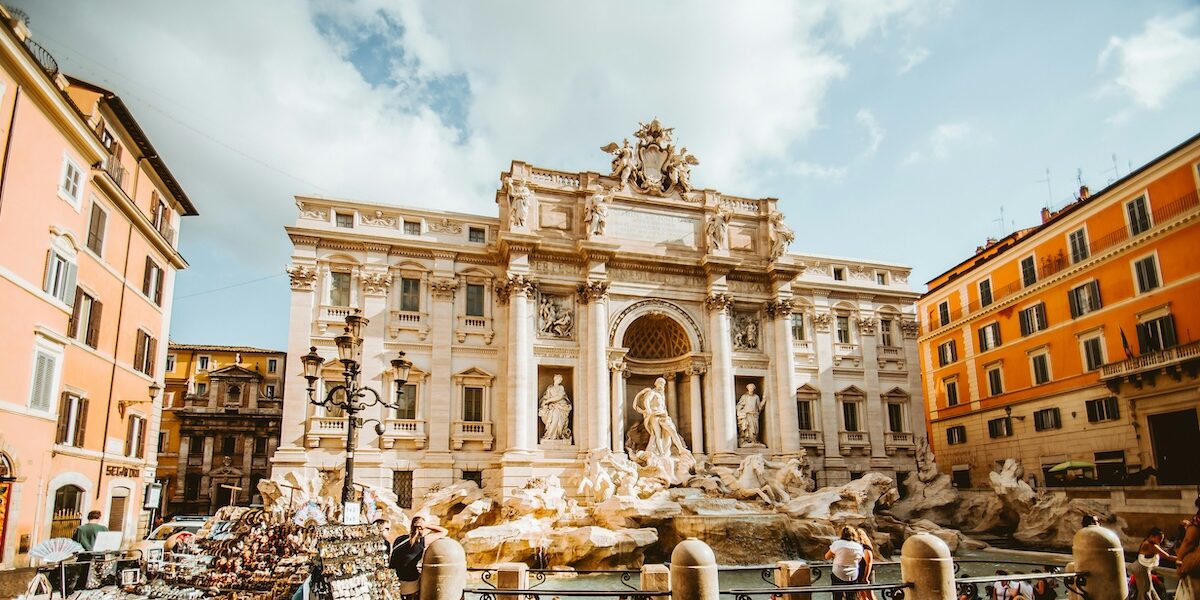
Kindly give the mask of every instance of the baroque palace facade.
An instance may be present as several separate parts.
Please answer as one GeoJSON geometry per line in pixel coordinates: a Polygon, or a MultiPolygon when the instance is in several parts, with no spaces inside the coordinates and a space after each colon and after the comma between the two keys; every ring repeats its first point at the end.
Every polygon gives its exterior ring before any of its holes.
{"type": "Polygon", "coordinates": [[[795,234],[784,224],[776,198],[742,198],[690,187],[689,170],[698,160],[673,146],[670,131],[654,121],[637,131],[637,143],[604,147],[615,155],[612,174],[559,172],[513,161],[495,196],[498,218],[298,196],[299,218],[286,230],[295,247],[290,268],[292,297],[282,441],[272,460],[276,476],[295,470],[308,476],[342,467],[346,418],[309,404],[299,365],[311,346],[329,360],[322,375],[331,387],[342,378],[332,338],[342,333],[345,316],[356,313],[370,320],[363,334],[364,383],[395,399],[388,361],[402,350],[414,364],[398,410],[365,415],[383,422],[383,436],[363,428],[355,454],[357,482],[395,489],[403,505],[435,486],[467,478],[508,492],[534,476],[557,475],[573,493],[589,450],[636,447],[641,419],[632,403],[637,392],[664,377],[668,409],[690,449],[709,463],[736,463],[751,452],[782,459],[806,452],[821,484],[845,482],[868,470],[899,474],[915,470],[914,451],[925,426],[916,343],[915,294],[907,284],[907,266],[786,252],[795,234]]]}
{"type": "Polygon", "coordinates": [[[1199,134],[1092,195],[1083,187],[1077,200],[1057,212],[1043,211],[1041,224],[992,242],[933,281],[919,303],[924,326],[920,340],[932,441],[942,467],[950,470],[959,487],[986,486],[988,473],[1007,458],[1019,458],[1033,484],[1056,486],[1157,484],[1161,489],[1146,492],[1129,490],[1111,499],[1127,515],[1167,515],[1152,524],[1173,528],[1177,515],[1190,514],[1195,484],[1200,483],[1195,440],[1200,437],[1197,374],[1200,370],[1200,312],[1196,306],[1200,293],[1200,138],[1199,134]]]}

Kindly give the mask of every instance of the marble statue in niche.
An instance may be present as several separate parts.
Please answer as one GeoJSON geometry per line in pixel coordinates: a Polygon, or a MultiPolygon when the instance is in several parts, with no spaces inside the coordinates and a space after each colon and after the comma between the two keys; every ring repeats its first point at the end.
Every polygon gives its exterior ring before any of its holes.
{"type": "Polygon", "coordinates": [[[769,217],[771,225],[772,240],[771,255],[771,260],[777,260],[786,253],[791,242],[794,241],[795,235],[793,230],[786,225],[783,214],[777,211],[773,211],[769,217]]]}
{"type": "Polygon", "coordinates": [[[734,349],[740,351],[757,351],[760,347],[760,336],[759,321],[756,314],[750,313],[738,313],[734,319],[732,331],[733,343],[734,349]]]}
{"type": "Polygon", "coordinates": [[[540,402],[539,415],[545,428],[542,440],[557,440],[570,441],[572,437],[570,417],[573,407],[562,384],[563,378],[561,374],[554,374],[553,383],[546,388],[540,402]]]}
{"type": "Polygon", "coordinates": [[[766,401],[756,393],[756,385],[751,383],[746,385],[745,392],[739,399],[736,405],[736,419],[737,423],[739,447],[763,447],[760,438],[760,416],[766,401]]]}
{"type": "Polygon", "coordinates": [[[588,236],[603,236],[608,214],[608,203],[611,190],[604,188],[600,190],[592,194],[588,199],[585,211],[585,222],[588,236]]]}
{"type": "Polygon", "coordinates": [[[654,473],[653,477],[663,480],[669,485],[679,485],[688,479],[696,464],[695,458],[684,442],[666,408],[665,388],[666,380],[660,377],[655,380],[654,387],[642,389],[633,399],[633,407],[643,418],[643,427],[648,437],[646,449],[635,452],[634,459],[654,473]]]}
{"type": "Polygon", "coordinates": [[[530,206],[530,197],[532,193],[525,181],[521,180],[515,180],[510,176],[506,178],[506,185],[510,200],[510,225],[515,228],[525,228],[528,217],[530,206]]]}
{"type": "Polygon", "coordinates": [[[716,213],[710,216],[706,224],[706,232],[709,246],[711,250],[721,250],[726,248],[728,233],[728,225],[732,217],[732,213],[728,210],[723,208],[716,213]]]}
{"type": "Polygon", "coordinates": [[[565,297],[546,294],[542,294],[539,303],[539,309],[538,330],[541,335],[548,337],[567,339],[573,337],[573,311],[569,301],[565,297]]]}

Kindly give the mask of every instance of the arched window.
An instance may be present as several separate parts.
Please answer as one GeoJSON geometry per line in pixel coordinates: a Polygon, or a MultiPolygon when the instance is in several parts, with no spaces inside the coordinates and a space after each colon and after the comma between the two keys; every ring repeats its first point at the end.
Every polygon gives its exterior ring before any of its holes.
{"type": "Polygon", "coordinates": [[[55,490],[51,527],[51,538],[62,537],[69,538],[77,527],[82,523],[81,512],[84,495],[84,490],[78,486],[67,484],[55,490]]]}

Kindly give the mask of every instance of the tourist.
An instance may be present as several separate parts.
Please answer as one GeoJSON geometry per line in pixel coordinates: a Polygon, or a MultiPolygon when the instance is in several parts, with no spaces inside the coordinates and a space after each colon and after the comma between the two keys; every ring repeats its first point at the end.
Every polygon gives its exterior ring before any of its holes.
{"type": "Polygon", "coordinates": [[[1196,496],[1195,505],[1198,512],[1192,517],[1184,522],[1186,529],[1184,540],[1180,543],[1177,553],[1177,572],[1180,578],[1179,585],[1175,594],[1176,600],[1195,600],[1200,597],[1200,496],[1196,496]]]}
{"type": "MultiPolygon", "coordinates": [[[[856,583],[859,577],[859,564],[864,556],[864,547],[854,539],[855,535],[853,528],[845,526],[841,528],[840,539],[834,541],[825,555],[825,559],[832,559],[831,571],[834,585],[850,585],[856,583]]],[[[832,600],[855,600],[855,592],[835,592],[832,600]]]]}
{"type": "Polygon", "coordinates": [[[1008,585],[1007,576],[1010,574],[1005,570],[1001,569],[994,572],[999,577],[992,586],[992,591],[991,596],[992,600],[1003,600],[1008,597],[1008,585]]]}
{"type": "Polygon", "coordinates": [[[419,594],[419,581],[420,571],[418,566],[428,545],[445,536],[447,532],[446,528],[426,523],[422,516],[414,516],[411,521],[408,535],[399,537],[392,546],[389,566],[395,571],[400,582],[400,590],[403,600],[415,600],[419,594]]]}
{"type": "Polygon", "coordinates": [[[389,537],[391,530],[391,523],[385,519],[380,518],[374,520],[372,523],[378,530],[384,542],[384,553],[390,557],[393,542],[389,537]]]}
{"type": "Polygon", "coordinates": [[[1089,514],[1085,514],[1082,518],[1082,527],[1099,526],[1099,522],[1096,516],[1089,514]]]}
{"type": "MultiPolygon", "coordinates": [[[[1053,581],[1049,579],[1038,579],[1033,584],[1033,595],[1032,600],[1054,600],[1057,596],[1055,589],[1055,585],[1053,581]]],[[[1033,573],[1041,573],[1040,569],[1034,569],[1033,573]]]]}
{"type": "Polygon", "coordinates": [[[1153,585],[1152,578],[1154,569],[1159,566],[1160,558],[1176,559],[1161,547],[1164,539],[1164,532],[1159,528],[1154,526],[1139,547],[1137,559],[1131,566],[1137,592],[1135,600],[1160,600],[1159,596],[1153,585]]]}
{"type": "Polygon", "coordinates": [[[102,515],[101,511],[97,510],[93,510],[88,513],[88,523],[79,526],[74,532],[71,539],[78,543],[88,552],[92,552],[98,533],[103,532],[107,532],[108,528],[100,522],[102,515]]]}
{"type": "MultiPolygon", "coordinates": [[[[855,539],[859,544],[863,546],[863,557],[859,562],[859,575],[857,583],[864,584],[871,584],[873,577],[873,566],[876,554],[870,535],[862,528],[855,528],[855,539]]],[[[871,590],[862,590],[857,593],[857,600],[875,600],[875,593],[871,590]]]]}
{"type": "Polygon", "coordinates": [[[1032,600],[1035,591],[1030,581],[1024,580],[1010,580],[1005,583],[1007,584],[1006,597],[1011,600],[1032,600]]]}

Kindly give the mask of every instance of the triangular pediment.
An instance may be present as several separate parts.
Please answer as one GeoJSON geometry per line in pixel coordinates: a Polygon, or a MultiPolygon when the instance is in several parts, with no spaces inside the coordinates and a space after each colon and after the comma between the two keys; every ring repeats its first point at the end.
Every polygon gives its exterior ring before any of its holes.
{"type": "Polygon", "coordinates": [[[856,386],[852,385],[845,388],[836,394],[837,396],[842,397],[846,396],[855,397],[866,398],[866,393],[862,390],[856,386]]]}
{"type": "Polygon", "coordinates": [[[263,379],[261,374],[257,372],[235,364],[231,365],[209,372],[209,379],[220,378],[245,378],[259,380],[263,379]]]}
{"type": "Polygon", "coordinates": [[[805,383],[796,389],[795,394],[798,396],[819,396],[820,392],[818,389],[807,383],[805,383]]]}

